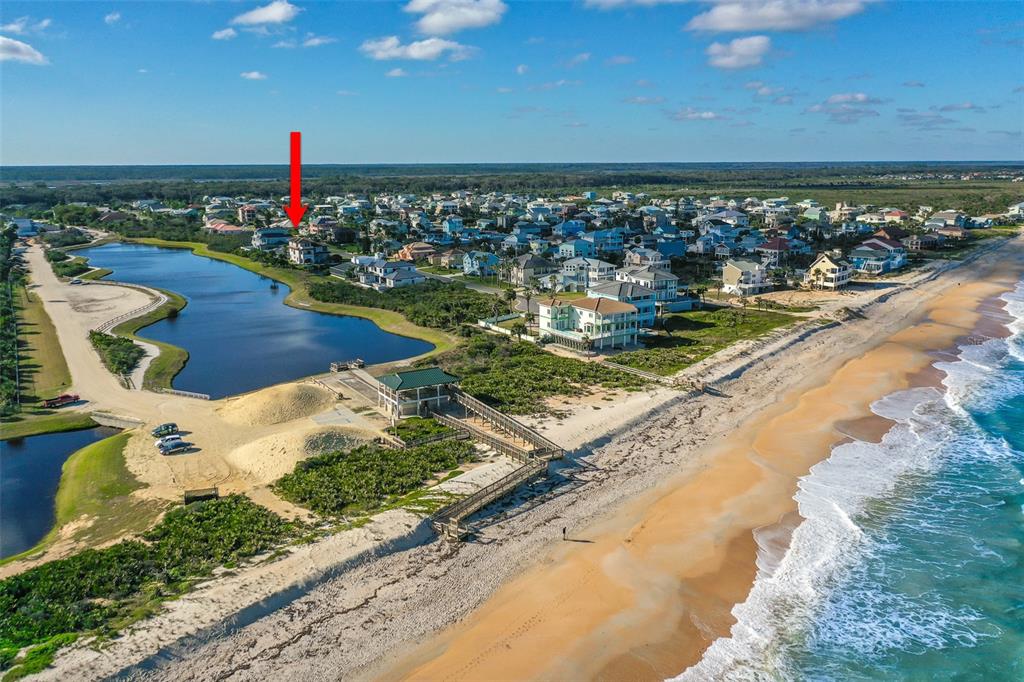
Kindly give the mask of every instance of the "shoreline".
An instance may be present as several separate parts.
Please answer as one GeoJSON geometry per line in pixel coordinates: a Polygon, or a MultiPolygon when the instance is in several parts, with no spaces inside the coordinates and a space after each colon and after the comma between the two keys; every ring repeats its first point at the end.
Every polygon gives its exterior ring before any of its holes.
{"type": "MultiPolygon", "coordinates": [[[[919,389],[929,389],[944,397],[949,390],[944,381],[948,375],[947,371],[939,367],[939,363],[961,362],[964,349],[979,341],[979,334],[988,340],[1009,338],[1013,334],[1008,325],[1016,319],[1007,313],[1003,293],[1015,290],[1011,281],[1008,286],[1003,292],[978,300],[973,310],[965,311],[965,317],[974,315],[973,327],[955,339],[949,347],[923,350],[925,366],[918,370],[905,372],[906,386],[881,395],[867,406],[871,415],[850,422],[836,421],[833,427],[845,436],[831,446],[826,457],[799,479],[800,493],[815,495],[813,489],[830,484],[815,471],[819,465],[833,464],[840,448],[848,444],[881,445],[903,422],[876,412],[875,405],[919,389]]],[[[690,667],[671,678],[670,682],[680,682],[716,678],[729,671],[741,654],[756,656],[764,653],[760,648],[766,623],[748,621],[764,617],[764,601],[779,597],[770,586],[760,584],[761,580],[770,581],[788,556],[793,547],[794,535],[803,523],[822,523],[822,518],[804,519],[795,508],[774,525],[753,530],[758,545],[757,562],[757,575],[745,600],[736,604],[732,611],[735,621],[729,633],[715,640],[690,667]]],[[[819,553],[844,550],[834,545],[817,547],[819,553]]],[[[1017,275],[1024,283],[1024,266],[1017,269],[1017,275]]],[[[807,540],[805,536],[802,557],[807,552],[807,540]]],[[[958,303],[952,303],[946,308],[956,308],[958,303]]]]}
{"type": "MultiPolygon", "coordinates": [[[[779,416],[778,393],[799,393],[806,382],[799,379],[809,365],[822,374],[844,363],[834,357],[837,344],[850,356],[861,348],[881,345],[930,298],[930,289],[946,289],[980,268],[976,260],[931,274],[880,298],[894,301],[885,305],[865,304],[871,320],[854,320],[776,347],[760,348],[756,358],[746,351],[726,360],[717,394],[656,401],[656,406],[617,425],[591,446],[577,450],[553,476],[555,488],[540,492],[540,505],[506,506],[478,530],[478,542],[459,546],[429,543],[393,553],[311,588],[289,604],[246,627],[196,639],[190,627],[178,631],[180,645],[146,674],[155,679],[200,679],[242,671],[254,676],[315,675],[318,671],[344,669],[363,677],[394,677],[397,668],[380,668],[417,645],[425,660],[445,647],[438,643],[438,629],[469,615],[463,626],[474,621],[526,575],[545,570],[556,573],[574,553],[590,551],[601,542],[559,543],[561,527],[569,527],[571,538],[585,541],[611,529],[621,534],[622,517],[631,515],[637,532],[625,544],[625,550],[648,541],[640,501],[666,496],[669,475],[674,482],[719,474],[720,464],[705,446],[726,435],[731,423],[747,425],[763,415],[779,416]],[[557,479],[586,493],[561,494],[557,479]]],[[[723,542],[739,560],[728,564],[724,576],[715,575],[727,557],[706,556],[687,588],[709,595],[703,605],[712,617],[693,627],[706,646],[717,632],[729,631],[728,610],[746,594],[753,579],[757,547],[751,535],[720,541],[721,531],[693,529],[704,553],[723,542]]],[[[76,669],[116,672],[148,658],[149,645],[128,635],[100,659],[79,656],[76,669]]],[[[650,585],[666,604],[678,599],[678,582],[661,580],[650,585]]],[[[521,596],[580,582],[556,578],[536,581],[521,596]]],[[[661,641],[677,647],[682,641],[674,630],[682,613],[657,632],[661,641]]],[[[751,486],[775,484],[786,478],[785,468],[765,469],[766,483],[747,474],[751,486]]],[[[533,611],[523,625],[528,640],[545,642],[532,616],[551,625],[533,611]]],[[[682,670],[650,648],[649,659],[674,675],[682,670]]],[[[474,657],[504,653],[496,649],[513,643],[496,636],[497,646],[475,648],[474,657]]],[[[594,656],[575,645],[568,655],[594,660],[594,656]]],[[[630,660],[621,660],[608,670],[630,671],[630,660]]],[[[508,608],[523,613],[523,599],[513,599],[508,608]]],[[[620,594],[618,604],[625,609],[630,602],[620,594]]],[[[506,667],[500,676],[519,675],[506,667]]],[[[556,597],[545,604],[565,604],[556,597]]],[[[523,654],[516,640],[513,653],[523,654]]],[[[766,519],[776,523],[782,514],[766,519]]]]}
{"type": "Polygon", "coordinates": [[[459,343],[455,337],[440,330],[435,330],[415,325],[402,315],[393,311],[341,304],[320,302],[312,299],[305,301],[305,286],[301,279],[302,271],[296,271],[297,277],[286,277],[279,269],[261,266],[247,258],[230,253],[223,253],[210,250],[206,244],[199,242],[179,242],[147,237],[118,237],[118,242],[176,249],[188,249],[194,255],[231,264],[258,275],[263,276],[283,284],[289,288],[289,294],[283,299],[284,304],[297,309],[331,315],[350,316],[370,320],[385,332],[434,344],[432,351],[395,362],[409,363],[436,355],[456,347],[459,343]]]}
{"type": "MultiPolygon", "coordinates": [[[[799,385],[778,401],[796,405],[780,414],[768,414],[744,423],[744,432],[733,436],[708,455],[715,465],[694,477],[683,477],[633,504],[623,517],[593,529],[594,544],[570,551],[552,568],[539,568],[505,586],[467,620],[409,653],[404,660],[380,671],[385,678],[431,678],[447,676],[580,677],[593,678],[668,679],[696,663],[711,642],[727,633],[733,624],[732,605],[742,603],[752,584],[757,565],[754,532],[770,530],[796,511],[795,482],[847,436],[833,425],[871,418],[871,401],[910,386],[911,377],[934,362],[927,352],[945,348],[972,331],[981,314],[964,305],[969,289],[979,292],[1010,289],[983,279],[940,294],[917,315],[918,322],[902,329],[865,354],[843,364],[824,384],[805,392],[799,385]],[[530,621],[544,611],[543,603],[556,603],[573,615],[546,614],[539,625],[530,621]],[[557,636],[561,644],[558,656],[533,644],[557,636]],[[560,586],[587,583],[585,600],[560,586]],[[518,621],[526,631],[522,634],[507,634],[518,621]],[[686,508],[691,518],[676,518],[686,508]]],[[[881,425],[875,424],[871,435],[878,436],[881,425]]]]}

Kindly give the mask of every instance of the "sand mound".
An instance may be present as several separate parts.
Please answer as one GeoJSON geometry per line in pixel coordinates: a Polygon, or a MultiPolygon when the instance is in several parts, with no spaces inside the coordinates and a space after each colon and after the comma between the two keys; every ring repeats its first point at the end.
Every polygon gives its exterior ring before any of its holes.
{"type": "Polygon", "coordinates": [[[277,424],[316,414],[335,404],[336,400],[333,394],[329,391],[311,384],[287,384],[269,388],[229,400],[219,411],[226,421],[241,425],[260,426],[277,424]]]}
{"type": "Polygon", "coordinates": [[[226,456],[226,460],[249,480],[259,484],[269,484],[293,470],[296,463],[311,456],[342,449],[347,449],[372,439],[374,435],[351,427],[318,427],[271,435],[236,448],[226,456]]]}

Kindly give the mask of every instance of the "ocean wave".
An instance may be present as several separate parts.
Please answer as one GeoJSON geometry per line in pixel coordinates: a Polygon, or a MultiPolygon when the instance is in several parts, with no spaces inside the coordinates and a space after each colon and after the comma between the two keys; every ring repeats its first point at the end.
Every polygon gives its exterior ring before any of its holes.
{"type": "Polygon", "coordinates": [[[909,572],[924,571],[939,579],[962,580],[969,563],[979,559],[1011,571],[1019,547],[973,537],[971,524],[977,509],[999,510],[1012,500],[967,477],[940,477],[942,468],[997,466],[1021,462],[1022,455],[1003,438],[985,431],[974,420],[971,413],[990,412],[1024,395],[1024,370],[1013,362],[1024,360],[1024,282],[1004,296],[1012,336],[961,347],[958,361],[935,363],[945,372],[944,389],[918,388],[896,392],[871,404],[871,411],[896,422],[879,443],[855,441],[836,446],[828,459],[816,465],[799,481],[796,499],[802,522],[793,530],[788,549],[780,551],[778,534],[764,528],[754,534],[760,548],[758,575],[747,600],[732,609],[736,621],[729,636],[714,641],[701,660],[674,680],[764,680],[848,677],[865,659],[926,652],[951,647],[975,647],[979,641],[999,636],[1001,630],[974,607],[933,591],[912,594],[883,588],[872,571],[887,571],[885,579],[899,581],[901,567],[884,563],[886,557],[904,549],[909,537],[921,550],[905,568],[909,572]],[[961,560],[942,551],[955,543],[971,549],[961,560]]]}

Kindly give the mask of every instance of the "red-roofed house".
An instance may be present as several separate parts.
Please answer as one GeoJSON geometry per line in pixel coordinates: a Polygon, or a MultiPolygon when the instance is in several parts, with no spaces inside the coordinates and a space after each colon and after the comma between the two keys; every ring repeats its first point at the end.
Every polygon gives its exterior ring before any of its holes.
{"type": "Polygon", "coordinates": [[[780,237],[776,237],[756,247],[755,251],[761,255],[763,264],[767,267],[775,267],[781,264],[788,255],[791,247],[787,239],[780,237]]]}

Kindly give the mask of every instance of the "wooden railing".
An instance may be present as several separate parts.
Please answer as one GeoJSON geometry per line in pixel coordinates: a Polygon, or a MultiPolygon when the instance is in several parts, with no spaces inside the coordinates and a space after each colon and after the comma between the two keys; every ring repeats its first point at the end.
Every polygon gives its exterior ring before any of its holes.
{"type": "Polygon", "coordinates": [[[431,518],[431,523],[436,532],[450,540],[459,540],[469,531],[460,524],[462,520],[511,492],[520,485],[545,473],[547,469],[547,463],[542,460],[533,460],[502,478],[453,504],[438,510],[431,518]]]}
{"type": "Polygon", "coordinates": [[[475,414],[491,424],[497,429],[534,446],[535,450],[550,452],[552,458],[558,458],[562,456],[562,451],[559,446],[528,427],[509,416],[489,406],[454,386],[449,390],[452,401],[463,406],[466,410],[475,414]]]}
{"type": "Polygon", "coordinates": [[[442,413],[435,412],[432,417],[439,423],[468,434],[471,438],[488,446],[500,453],[524,463],[528,462],[531,458],[531,453],[515,445],[497,437],[471,424],[442,413]]]}

